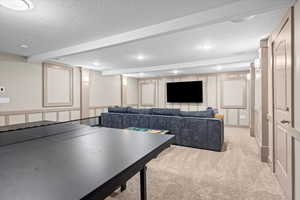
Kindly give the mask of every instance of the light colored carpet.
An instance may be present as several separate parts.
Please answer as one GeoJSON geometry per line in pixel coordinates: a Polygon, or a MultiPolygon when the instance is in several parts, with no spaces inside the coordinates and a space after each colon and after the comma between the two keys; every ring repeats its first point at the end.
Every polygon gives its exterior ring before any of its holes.
{"type": "MultiPolygon", "coordinates": [[[[156,159],[149,163],[147,174],[148,199],[151,200],[285,200],[281,189],[270,169],[268,165],[259,161],[257,144],[255,140],[249,136],[249,129],[237,128],[225,128],[225,136],[226,150],[223,152],[215,152],[197,149],[175,146],[173,146],[165,151],[156,159]]],[[[134,176],[128,183],[126,191],[122,193],[116,192],[106,200],[136,200],[140,199],[139,190],[139,176],[134,176]]]]}

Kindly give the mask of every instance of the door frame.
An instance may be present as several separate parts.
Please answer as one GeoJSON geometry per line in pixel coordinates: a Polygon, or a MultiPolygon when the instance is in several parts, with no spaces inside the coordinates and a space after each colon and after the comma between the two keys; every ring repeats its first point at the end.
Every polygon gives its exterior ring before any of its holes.
{"type": "MultiPolygon", "coordinates": [[[[294,127],[294,41],[295,43],[294,36],[294,7],[291,7],[288,12],[283,18],[279,25],[271,34],[269,40],[270,38],[270,43],[269,49],[270,47],[271,53],[270,62],[272,66],[272,87],[273,111],[272,119],[273,123],[273,132],[272,130],[273,137],[271,143],[272,141],[272,149],[273,153],[272,158],[273,160],[272,165],[272,169],[275,174],[275,152],[276,154],[275,147],[275,118],[274,97],[275,99],[274,90],[274,81],[275,83],[274,75],[275,71],[274,64],[274,41],[281,32],[283,28],[288,21],[289,19],[291,22],[291,74],[292,72],[291,81],[292,81],[291,86],[291,118],[291,126],[294,127]]],[[[288,195],[293,199],[291,200],[295,200],[294,192],[295,190],[295,170],[294,166],[295,161],[294,148],[294,140],[292,137],[292,148],[291,146],[292,152],[291,158],[292,174],[292,183],[291,187],[292,194],[288,195]]]]}

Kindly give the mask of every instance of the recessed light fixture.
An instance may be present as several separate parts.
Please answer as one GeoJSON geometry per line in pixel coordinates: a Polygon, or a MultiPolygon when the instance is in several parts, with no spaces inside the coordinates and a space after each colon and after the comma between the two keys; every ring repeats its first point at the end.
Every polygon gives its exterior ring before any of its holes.
{"type": "Polygon", "coordinates": [[[25,44],[20,45],[20,47],[24,49],[30,48],[29,47],[29,46],[25,44]]]}
{"type": "Polygon", "coordinates": [[[140,74],[139,72],[139,76],[142,77],[145,75],[142,71],[140,74]]]}
{"type": "Polygon", "coordinates": [[[9,9],[15,10],[18,11],[25,11],[30,9],[34,9],[32,8],[34,7],[31,1],[27,0],[0,0],[0,5],[9,9]]]}
{"type": "Polygon", "coordinates": [[[180,72],[177,70],[173,70],[172,73],[174,74],[178,74],[180,72]]]}
{"type": "Polygon", "coordinates": [[[100,63],[96,61],[92,64],[95,66],[99,66],[100,64],[100,63]]]}
{"type": "Polygon", "coordinates": [[[217,67],[216,65],[216,70],[219,71],[223,70],[222,69],[222,66],[218,65],[217,67]]]}
{"type": "Polygon", "coordinates": [[[144,55],[140,54],[136,56],[136,59],[140,61],[147,59],[146,58],[144,55]]]}
{"type": "Polygon", "coordinates": [[[200,45],[195,48],[198,50],[203,50],[207,51],[213,49],[214,45],[210,44],[202,44],[204,45],[200,45]]]}

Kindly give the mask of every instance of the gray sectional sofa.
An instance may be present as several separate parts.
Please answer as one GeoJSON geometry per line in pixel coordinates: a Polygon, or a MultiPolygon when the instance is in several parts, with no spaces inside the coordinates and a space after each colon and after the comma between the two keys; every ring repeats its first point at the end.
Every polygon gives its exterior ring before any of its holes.
{"type": "Polygon", "coordinates": [[[105,127],[124,129],[124,128],[133,127],[155,129],[168,130],[176,136],[176,144],[196,148],[198,148],[216,151],[221,151],[224,140],[224,128],[223,121],[220,119],[214,118],[214,112],[211,108],[205,111],[195,112],[183,112],[178,109],[161,109],[157,108],[147,109],[137,109],[129,107],[113,107],[108,109],[108,113],[102,113],[101,118],[101,125],[105,127]]]}

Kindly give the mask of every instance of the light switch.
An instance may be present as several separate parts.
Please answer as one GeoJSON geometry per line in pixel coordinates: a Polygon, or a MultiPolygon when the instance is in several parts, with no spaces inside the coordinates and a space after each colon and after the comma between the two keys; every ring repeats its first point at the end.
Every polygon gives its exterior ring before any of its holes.
{"type": "Polygon", "coordinates": [[[6,104],[10,103],[10,98],[8,97],[0,97],[0,104],[6,104]]]}

